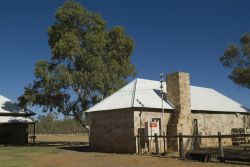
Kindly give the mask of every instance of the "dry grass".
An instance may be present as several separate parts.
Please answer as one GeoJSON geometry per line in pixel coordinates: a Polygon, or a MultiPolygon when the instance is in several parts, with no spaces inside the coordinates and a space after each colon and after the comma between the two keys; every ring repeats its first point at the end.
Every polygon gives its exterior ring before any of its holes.
{"type": "Polygon", "coordinates": [[[101,167],[105,166],[114,167],[132,167],[136,166],[151,167],[157,166],[158,167],[171,167],[175,166],[184,167],[211,167],[236,166],[231,164],[211,163],[205,163],[186,161],[182,161],[177,159],[171,158],[163,158],[148,156],[143,156],[127,154],[114,154],[102,153],[90,152],[87,145],[88,140],[87,136],[54,136],[38,135],[37,139],[38,143],[34,146],[33,145],[22,147],[0,147],[0,167],[70,167],[101,167]]]}
{"type": "Polygon", "coordinates": [[[37,138],[36,139],[37,142],[88,142],[88,138],[87,134],[83,134],[85,135],[36,135],[37,138]]]}

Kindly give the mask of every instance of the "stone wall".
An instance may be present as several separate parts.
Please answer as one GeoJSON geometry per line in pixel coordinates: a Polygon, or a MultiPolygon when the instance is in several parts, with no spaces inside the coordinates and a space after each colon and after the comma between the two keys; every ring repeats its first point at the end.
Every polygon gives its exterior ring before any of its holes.
{"type": "MultiPolygon", "coordinates": [[[[214,113],[203,112],[205,113],[192,113],[192,115],[193,119],[197,119],[198,123],[198,130],[200,135],[217,135],[219,131],[222,134],[231,134],[231,129],[234,128],[246,128],[246,123],[244,123],[244,119],[246,119],[247,115],[242,114],[238,114],[232,113],[227,114],[212,112],[214,113]]],[[[200,142],[200,146],[203,147],[218,146],[218,139],[202,139],[200,142]]],[[[232,145],[231,138],[226,138],[228,139],[223,139],[223,145],[232,145]]]]}
{"type": "MultiPolygon", "coordinates": [[[[153,118],[162,118],[162,112],[159,110],[152,110],[134,111],[127,109],[122,110],[104,111],[90,113],[90,119],[90,146],[93,151],[107,152],[124,153],[133,153],[138,152],[138,142],[135,136],[137,136],[139,132],[143,132],[145,127],[145,122],[152,121],[153,118]]],[[[223,134],[231,134],[231,128],[245,128],[249,122],[250,116],[239,114],[231,113],[227,114],[205,111],[203,112],[192,112],[189,124],[192,124],[191,132],[194,128],[193,123],[193,119],[197,119],[198,123],[198,133],[201,135],[217,135],[219,130],[223,134]]],[[[155,144],[153,138],[150,139],[143,139],[140,141],[142,150],[142,152],[155,152],[155,144]]],[[[218,146],[217,138],[213,139],[205,139],[199,140],[199,146],[202,147],[218,146]]],[[[166,125],[170,118],[170,114],[175,111],[165,111],[164,115],[165,125],[166,125]]],[[[223,139],[223,145],[231,145],[231,139],[229,138],[227,139],[223,139]]],[[[159,139],[160,152],[164,152],[163,140],[159,139]]],[[[193,146],[194,142],[193,140],[189,139],[189,143],[193,146]]],[[[184,134],[185,134],[185,131],[179,131],[184,134]]],[[[171,151],[169,148],[166,150],[171,151]]],[[[178,144],[177,147],[178,150],[178,144]]]]}
{"type": "MultiPolygon", "coordinates": [[[[153,120],[151,119],[157,118],[162,120],[162,114],[161,110],[154,111],[146,110],[142,111],[134,111],[134,134],[136,137],[141,130],[142,134],[140,135],[144,135],[145,122],[150,122],[153,120]]],[[[155,151],[155,144],[152,138],[148,138],[150,139],[141,139],[141,144],[142,152],[148,152],[155,151]]],[[[166,126],[170,116],[170,112],[165,110],[164,117],[164,122],[161,121],[162,125],[160,126],[165,126],[165,133],[166,131],[166,126]]],[[[160,152],[164,152],[163,140],[159,139],[160,152]]],[[[138,140],[136,143],[136,147],[138,148],[138,140]]]]}
{"type": "MultiPolygon", "coordinates": [[[[167,100],[171,102],[174,106],[174,110],[171,114],[168,124],[168,135],[179,135],[180,132],[184,135],[192,135],[192,117],[191,112],[190,91],[190,83],[189,74],[187,73],[179,72],[177,73],[173,73],[168,75],[167,78],[167,100]]],[[[178,142],[177,138],[169,138],[168,141],[168,149],[170,150],[177,151],[178,149],[178,142]]],[[[188,139],[184,139],[184,147],[187,149],[190,145],[190,140],[188,139]]]]}
{"type": "Polygon", "coordinates": [[[135,146],[136,140],[134,134],[134,114],[132,110],[125,109],[123,110],[99,111],[90,113],[90,146],[91,150],[95,151],[104,152],[127,153],[135,153],[136,151],[136,144],[135,146]]]}

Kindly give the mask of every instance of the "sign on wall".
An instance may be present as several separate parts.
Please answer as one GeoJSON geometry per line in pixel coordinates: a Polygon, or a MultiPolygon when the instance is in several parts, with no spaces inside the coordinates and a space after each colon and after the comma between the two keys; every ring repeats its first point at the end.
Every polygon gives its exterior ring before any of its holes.
{"type": "Polygon", "coordinates": [[[156,135],[160,135],[159,124],[159,122],[145,122],[145,135],[148,136],[154,136],[156,133],[156,135]]]}

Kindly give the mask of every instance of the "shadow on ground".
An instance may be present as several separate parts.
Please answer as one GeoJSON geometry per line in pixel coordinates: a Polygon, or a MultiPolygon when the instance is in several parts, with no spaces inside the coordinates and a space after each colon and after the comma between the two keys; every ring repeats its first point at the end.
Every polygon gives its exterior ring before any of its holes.
{"type": "Polygon", "coordinates": [[[30,146],[45,147],[57,147],[64,148],[79,147],[88,147],[88,142],[71,142],[57,141],[59,142],[55,141],[56,142],[52,141],[54,142],[36,142],[35,144],[31,143],[27,145],[30,146]]]}
{"type": "MultiPolygon", "coordinates": [[[[235,161],[231,160],[225,162],[227,163],[234,164],[243,165],[247,164],[250,165],[250,150],[244,150],[244,149],[237,146],[233,146],[229,147],[224,147],[223,150],[225,159],[226,158],[236,159],[240,159],[243,161],[235,161]]],[[[201,148],[198,150],[192,151],[192,152],[209,153],[211,154],[212,158],[212,160],[216,160],[218,159],[216,158],[221,156],[220,151],[218,148],[201,148]]]]}
{"type": "MultiPolygon", "coordinates": [[[[245,150],[242,148],[235,146],[231,147],[224,147],[223,149],[225,158],[226,157],[230,157],[235,158],[233,157],[246,158],[250,158],[250,148],[249,150],[245,150]]],[[[212,156],[220,156],[220,152],[218,148],[202,148],[198,150],[195,151],[200,152],[198,151],[204,152],[211,153],[212,156]]]]}
{"type": "Polygon", "coordinates": [[[61,142],[37,142],[34,144],[31,143],[27,146],[34,147],[57,147],[58,149],[74,151],[79,152],[92,152],[89,147],[89,143],[87,142],[63,142],[59,141],[61,142]]]}
{"type": "Polygon", "coordinates": [[[69,151],[83,152],[92,152],[89,146],[87,145],[80,145],[76,146],[67,146],[61,147],[58,149],[71,150],[69,151]]]}

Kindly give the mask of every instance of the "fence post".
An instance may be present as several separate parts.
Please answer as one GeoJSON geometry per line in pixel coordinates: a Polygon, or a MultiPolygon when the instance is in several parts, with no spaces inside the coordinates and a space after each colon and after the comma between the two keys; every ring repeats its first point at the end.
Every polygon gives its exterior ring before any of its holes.
{"type": "Polygon", "coordinates": [[[155,140],[156,154],[159,155],[159,147],[158,138],[157,134],[154,134],[155,140]]]}
{"type": "Polygon", "coordinates": [[[165,132],[163,132],[163,138],[164,150],[164,155],[166,152],[166,139],[165,132]]]}
{"type": "Polygon", "coordinates": [[[137,137],[138,137],[138,153],[141,154],[141,138],[139,133],[137,137]]]}
{"type": "Polygon", "coordinates": [[[179,151],[180,159],[184,159],[184,152],[183,139],[182,133],[179,133],[179,151]]]}
{"type": "Polygon", "coordinates": [[[218,141],[220,153],[220,162],[224,162],[224,153],[222,145],[222,141],[221,132],[218,132],[218,141]]]}
{"type": "Polygon", "coordinates": [[[194,149],[198,149],[198,136],[197,138],[198,134],[198,123],[197,119],[194,119],[193,124],[194,122],[194,133],[193,134],[195,135],[194,142],[194,149]]]}
{"type": "Polygon", "coordinates": [[[33,122],[33,144],[35,144],[36,134],[36,129],[35,122],[33,122]]]}

